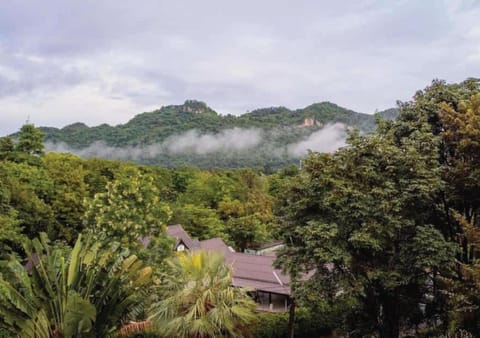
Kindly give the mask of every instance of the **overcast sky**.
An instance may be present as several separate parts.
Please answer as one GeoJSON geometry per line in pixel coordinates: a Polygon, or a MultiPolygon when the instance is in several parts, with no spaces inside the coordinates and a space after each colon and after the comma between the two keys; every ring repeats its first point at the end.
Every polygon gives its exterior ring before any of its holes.
{"type": "Polygon", "coordinates": [[[62,126],[78,121],[91,125],[124,123],[137,114],[171,104],[181,104],[186,99],[200,99],[219,112],[238,114],[260,107],[281,105],[298,109],[314,102],[330,101],[354,110],[368,113],[394,106],[397,100],[409,100],[417,89],[425,88],[435,77],[453,82],[480,75],[480,0],[438,0],[383,1],[367,0],[336,1],[304,0],[248,0],[236,1],[214,0],[167,1],[157,0],[85,0],[77,1],[55,0],[1,0],[0,5],[0,136],[16,131],[28,119],[37,125],[62,126]]]}

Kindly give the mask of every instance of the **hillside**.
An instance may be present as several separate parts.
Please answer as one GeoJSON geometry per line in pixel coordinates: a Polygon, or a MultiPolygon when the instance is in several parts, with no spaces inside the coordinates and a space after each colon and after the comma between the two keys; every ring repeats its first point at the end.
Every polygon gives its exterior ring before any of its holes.
{"type": "MultiPolygon", "coordinates": [[[[293,110],[283,107],[275,107],[259,109],[239,116],[219,114],[202,102],[189,100],[185,104],[165,106],[158,110],[137,115],[125,124],[114,126],[105,124],[89,127],[82,123],[75,123],[60,129],[48,127],[41,128],[46,135],[47,148],[51,150],[75,152],[87,158],[92,156],[135,161],[139,163],[158,164],[165,166],[195,165],[200,167],[279,166],[294,162],[306,154],[307,149],[322,151],[330,151],[341,146],[344,139],[345,127],[357,128],[363,132],[369,132],[375,129],[375,116],[356,112],[346,109],[329,102],[316,103],[301,109],[293,110]]],[[[376,114],[392,120],[398,113],[398,109],[391,109],[376,114]]]]}

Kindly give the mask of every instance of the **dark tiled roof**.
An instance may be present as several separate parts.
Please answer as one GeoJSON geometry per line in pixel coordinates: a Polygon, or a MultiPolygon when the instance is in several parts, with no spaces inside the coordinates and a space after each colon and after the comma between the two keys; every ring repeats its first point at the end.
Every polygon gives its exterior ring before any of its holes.
{"type": "Polygon", "coordinates": [[[183,228],[182,226],[177,224],[177,225],[168,226],[167,229],[167,234],[177,240],[177,245],[181,242],[190,250],[196,250],[200,249],[200,245],[199,241],[191,238],[186,232],[183,228]]]}
{"type": "Polygon", "coordinates": [[[209,251],[221,252],[225,254],[231,251],[221,238],[212,238],[214,239],[205,240],[200,242],[200,247],[202,250],[209,251]]]}
{"type": "Polygon", "coordinates": [[[258,281],[253,280],[234,277],[233,280],[233,285],[237,287],[247,288],[254,289],[260,291],[275,293],[285,295],[290,295],[290,286],[258,281]]]}
{"type": "MultiPolygon", "coordinates": [[[[258,290],[281,293],[282,294],[290,294],[290,279],[288,275],[284,275],[280,270],[274,268],[273,264],[276,258],[275,256],[266,256],[243,254],[245,253],[234,253],[226,254],[226,262],[232,265],[233,270],[234,284],[235,286],[237,280],[244,284],[247,280],[251,281],[252,287],[258,290]]],[[[237,285],[241,287],[245,285],[237,285]]]]}
{"type": "Polygon", "coordinates": [[[243,253],[233,252],[224,242],[221,238],[215,238],[198,242],[190,237],[180,225],[176,225],[167,227],[167,233],[178,240],[181,240],[191,251],[202,250],[219,252],[224,254],[226,263],[232,266],[233,278],[233,285],[239,287],[251,288],[256,290],[276,293],[286,295],[290,295],[290,279],[288,275],[284,275],[281,271],[272,267],[277,256],[273,255],[264,256],[260,255],[252,255],[243,253]]]}

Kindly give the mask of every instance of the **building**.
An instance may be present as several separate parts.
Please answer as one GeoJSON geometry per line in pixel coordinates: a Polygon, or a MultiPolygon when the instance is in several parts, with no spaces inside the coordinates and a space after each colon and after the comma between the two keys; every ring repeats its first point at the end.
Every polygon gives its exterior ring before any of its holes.
{"type": "Polygon", "coordinates": [[[233,286],[250,289],[252,298],[259,304],[258,310],[262,311],[279,312],[287,312],[291,303],[290,294],[291,296],[290,277],[274,267],[274,263],[276,256],[271,252],[267,255],[255,255],[236,252],[230,247],[220,238],[216,238],[200,241],[191,238],[181,225],[173,225],[166,228],[168,235],[176,240],[175,247],[175,251],[183,251],[187,250],[192,251],[202,250],[222,253],[225,257],[226,264],[229,264],[232,268],[233,279],[232,282],[233,286]]]}

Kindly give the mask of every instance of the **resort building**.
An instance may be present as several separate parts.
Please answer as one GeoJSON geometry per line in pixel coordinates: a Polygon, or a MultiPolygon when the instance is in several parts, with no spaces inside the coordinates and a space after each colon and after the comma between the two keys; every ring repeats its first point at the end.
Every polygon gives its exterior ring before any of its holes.
{"type": "Polygon", "coordinates": [[[274,251],[267,250],[269,254],[263,255],[257,252],[251,254],[236,252],[230,247],[220,238],[216,238],[200,241],[191,238],[181,225],[172,225],[167,228],[167,234],[176,240],[175,251],[183,251],[187,250],[192,251],[202,250],[222,253],[225,257],[225,262],[232,267],[233,279],[232,286],[250,289],[252,298],[259,304],[258,310],[262,311],[279,312],[287,312],[291,301],[290,296],[291,292],[289,276],[274,267],[274,262],[276,258],[274,251]]]}

